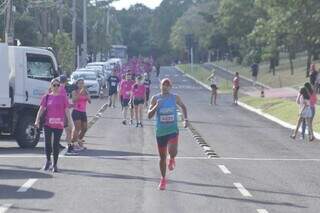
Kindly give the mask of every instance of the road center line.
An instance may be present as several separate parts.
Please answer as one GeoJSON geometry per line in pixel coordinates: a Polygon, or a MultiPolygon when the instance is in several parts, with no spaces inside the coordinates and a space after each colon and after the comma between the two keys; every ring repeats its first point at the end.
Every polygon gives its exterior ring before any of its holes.
{"type": "Polygon", "coordinates": [[[252,196],[248,190],[246,190],[244,186],[240,183],[234,183],[234,185],[240,192],[244,197],[252,197],[252,196]]]}
{"type": "Polygon", "coordinates": [[[31,189],[32,185],[39,179],[30,179],[18,189],[17,192],[27,192],[30,187],[31,189]]]}
{"type": "Polygon", "coordinates": [[[224,174],[231,174],[231,173],[227,168],[227,167],[223,165],[219,165],[217,166],[221,169],[224,174]]]}
{"type": "Polygon", "coordinates": [[[4,213],[9,210],[9,208],[14,204],[2,204],[4,205],[0,205],[0,213],[4,213]]]}
{"type": "Polygon", "coordinates": [[[264,209],[257,209],[257,212],[260,213],[268,213],[268,211],[264,209]]]}

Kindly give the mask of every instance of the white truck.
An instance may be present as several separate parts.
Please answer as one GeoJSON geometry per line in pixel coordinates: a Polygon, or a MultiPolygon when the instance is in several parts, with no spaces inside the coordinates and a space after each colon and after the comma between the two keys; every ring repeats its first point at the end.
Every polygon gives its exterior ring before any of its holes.
{"type": "Polygon", "coordinates": [[[0,134],[11,135],[15,137],[19,146],[22,148],[32,148],[36,146],[39,140],[40,134],[41,133],[34,128],[34,123],[39,106],[41,97],[47,92],[52,79],[58,76],[58,68],[56,58],[51,50],[44,48],[9,46],[4,43],[0,43],[0,134]]]}

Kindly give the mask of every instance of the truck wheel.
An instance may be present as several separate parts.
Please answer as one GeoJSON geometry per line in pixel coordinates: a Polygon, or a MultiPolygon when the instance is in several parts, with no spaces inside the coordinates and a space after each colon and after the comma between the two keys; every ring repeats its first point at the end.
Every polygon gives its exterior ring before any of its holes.
{"type": "Polygon", "coordinates": [[[28,116],[28,115],[20,118],[16,129],[16,138],[18,145],[22,148],[34,148],[38,144],[40,136],[40,131],[36,131],[38,130],[34,127],[35,118],[32,116],[28,116]]]}

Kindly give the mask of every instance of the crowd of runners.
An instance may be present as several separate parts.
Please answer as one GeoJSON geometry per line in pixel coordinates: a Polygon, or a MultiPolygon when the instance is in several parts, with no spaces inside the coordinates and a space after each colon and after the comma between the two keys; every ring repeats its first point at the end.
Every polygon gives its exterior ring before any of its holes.
{"type": "MultiPolygon", "coordinates": [[[[171,93],[172,83],[170,79],[166,78],[160,81],[160,93],[152,97],[149,107],[150,88],[151,84],[150,76],[153,69],[156,76],[159,77],[160,68],[155,66],[149,66],[150,64],[134,59],[124,66],[125,71],[114,69],[111,75],[108,79],[108,106],[115,108],[118,98],[121,105],[123,119],[122,124],[125,125],[130,124],[136,127],[143,127],[143,115],[146,109],[148,118],[150,119],[155,116],[155,129],[157,146],[160,160],[159,165],[161,176],[159,186],[159,190],[164,190],[167,184],[166,175],[166,168],[172,171],[175,167],[176,163],[175,158],[177,154],[179,129],[178,122],[177,107],[180,107],[184,118],[184,126],[188,127],[187,111],[186,107],[179,96],[171,93]],[[131,116],[128,118],[128,110],[131,116]],[[169,161],[166,160],[169,153],[169,161]]],[[[52,80],[50,86],[48,93],[42,97],[39,110],[36,118],[35,125],[38,128],[44,127],[46,161],[44,165],[43,170],[47,171],[58,172],[58,163],[59,153],[61,148],[60,141],[64,128],[68,145],[66,155],[76,155],[80,151],[87,149],[84,145],[84,137],[87,130],[87,104],[91,102],[90,95],[86,89],[83,78],[77,79],[75,88],[72,92],[70,101],[65,86],[67,82],[67,77],[63,75],[58,78],[52,80]],[[53,154],[53,161],[50,159],[53,154]]]]}

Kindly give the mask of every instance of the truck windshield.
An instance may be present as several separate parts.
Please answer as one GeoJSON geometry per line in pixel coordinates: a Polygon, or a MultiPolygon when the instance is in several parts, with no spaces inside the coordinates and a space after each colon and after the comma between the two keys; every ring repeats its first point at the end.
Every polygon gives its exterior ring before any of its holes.
{"type": "Polygon", "coordinates": [[[33,54],[27,54],[27,74],[28,78],[38,78],[50,80],[54,78],[54,67],[51,58],[48,56],[33,54]]]}

